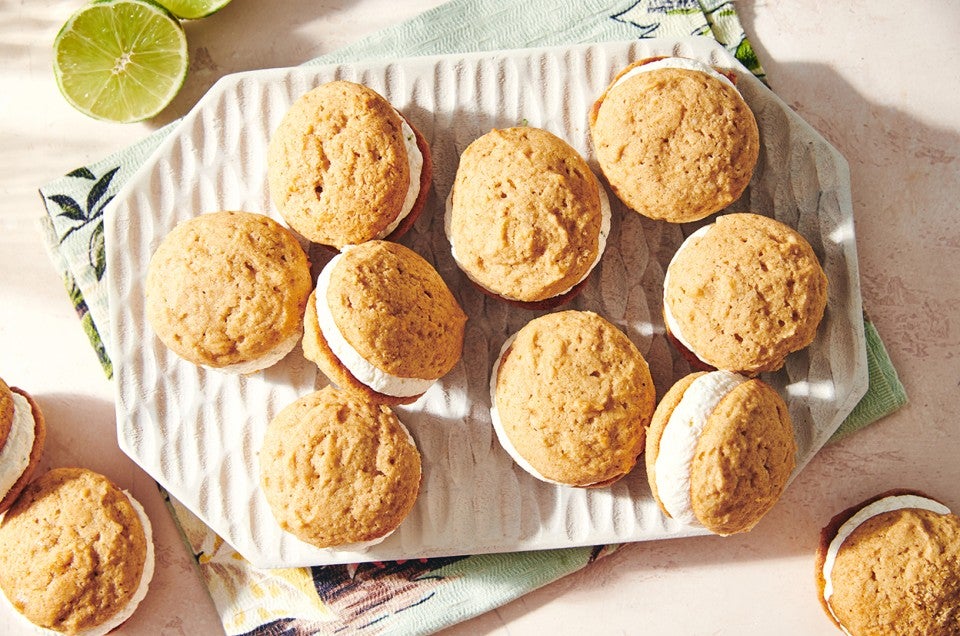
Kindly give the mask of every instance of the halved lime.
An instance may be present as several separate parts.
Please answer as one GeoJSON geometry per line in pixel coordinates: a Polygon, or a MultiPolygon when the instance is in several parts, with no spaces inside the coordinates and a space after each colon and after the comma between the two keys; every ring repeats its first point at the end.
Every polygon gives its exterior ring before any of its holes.
{"type": "Polygon", "coordinates": [[[228,4],[231,0],[156,0],[162,5],[179,18],[184,19],[196,19],[208,16],[219,10],[228,4]]]}
{"type": "Polygon", "coordinates": [[[188,53],[186,37],[179,21],[164,8],[148,0],[98,0],[76,12],[60,30],[54,44],[54,71],[59,88],[66,99],[81,112],[98,119],[121,122],[134,122],[154,116],[170,102],[182,86],[187,73],[188,53]]]}

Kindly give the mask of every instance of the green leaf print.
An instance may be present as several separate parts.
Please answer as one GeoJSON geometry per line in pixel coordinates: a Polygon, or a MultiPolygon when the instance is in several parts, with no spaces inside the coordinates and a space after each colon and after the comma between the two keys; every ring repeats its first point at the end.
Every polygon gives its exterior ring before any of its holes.
{"type": "Polygon", "coordinates": [[[81,221],[86,220],[86,215],[84,211],[74,199],[66,195],[51,195],[48,198],[56,203],[60,207],[62,211],[58,216],[64,217],[72,220],[81,221]]]}
{"type": "Polygon", "coordinates": [[[104,239],[104,227],[101,219],[94,229],[91,235],[89,243],[89,261],[95,272],[97,280],[101,280],[105,272],[106,267],[106,263],[104,239]]]}
{"type": "Polygon", "coordinates": [[[88,195],[87,204],[88,220],[92,219],[94,211],[102,210],[103,205],[109,202],[109,198],[106,202],[105,200],[98,210],[97,205],[106,192],[114,176],[120,168],[117,167],[103,175],[91,189],[88,195]]]}
{"type": "Polygon", "coordinates": [[[50,195],[47,198],[57,204],[61,210],[58,216],[78,223],[68,229],[60,239],[61,245],[73,233],[85,228],[96,222],[87,241],[88,259],[98,281],[102,280],[106,267],[102,214],[104,207],[115,197],[107,194],[113,179],[120,168],[116,166],[98,178],[88,169],[84,168],[75,170],[69,175],[96,181],[87,193],[85,210],[72,196],[61,194],[50,195]]]}
{"type": "Polygon", "coordinates": [[[65,272],[63,282],[75,311],[80,319],[82,328],[92,345],[107,378],[112,378],[113,372],[112,362],[109,357],[104,344],[90,314],[81,290],[72,275],[65,272]]]}
{"type": "Polygon", "coordinates": [[[65,176],[72,177],[84,178],[86,179],[95,180],[96,176],[86,167],[81,167],[70,172],[65,176]]]}
{"type": "Polygon", "coordinates": [[[760,70],[760,63],[758,58],[749,41],[744,37],[738,45],[734,53],[736,58],[748,69],[755,74],[760,70]]]}

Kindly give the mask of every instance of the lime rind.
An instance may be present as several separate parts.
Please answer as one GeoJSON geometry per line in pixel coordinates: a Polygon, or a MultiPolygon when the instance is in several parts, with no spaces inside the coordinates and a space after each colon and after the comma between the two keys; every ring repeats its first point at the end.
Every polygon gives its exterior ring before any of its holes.
{"type": "Polygon", "coordinates": [[[156,0],[161,4],[175,16],[182,19],[198,19],[209,16],[218,11],[228,4],[231,0],[156,0]]]}
{"type": "Polygon", "coordinates": [[[186,37],[178,20],[163,7],[148,0],[100,0],[84,7],[72,16],[62,28],[54,43],[54,68],[56,80],[63,95],[78,110],[97,119],[121,122],[131,122],[151,118],[171,102],[185,81],[188,65],[188,53],[186,37]]]}

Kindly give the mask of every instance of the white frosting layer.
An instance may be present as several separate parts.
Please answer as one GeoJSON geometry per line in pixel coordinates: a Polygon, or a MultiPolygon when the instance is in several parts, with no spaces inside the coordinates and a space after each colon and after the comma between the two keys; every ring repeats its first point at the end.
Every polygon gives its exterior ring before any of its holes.
{"type": "Polygon", "coordinates": [[[683,394],[680,401],[671,414],[662,435],[654,468],[658,495],[664,507],[674,520],[693,525],[699,525],[692,508],[690,471],[698,441],[710,415],[725,396],[748,378],[728,371],[715,371],[699,377],[693,381],[683,394]]]}
{"type": "Polygon", "coordinates": [[[663,301],[664,315],[666,326],[672,335],[689,351],[703,363],[712,366],[709,362],[703,360],[685,338],[679,325],[673,315],[667,300],[667,290],[669,286],[670,274],[670,266],[680,253],[690,244],[693,239],[703,236],[713,227],[712,223],[699,229],[686,238],[677,250],[671,260],[665,273],[663,288],[664,288],[664,297],[663,301]]]}
{"type": "MultiPolygon", "coordinates": [[[[513,444],[504,430],[496,403],[496,389],[499,370],[506,353],[511,344],[515,341],[517,334],[512,334],[503,344],[497,359],[494,364],[490,377],[489,388],[491,408],[490,413],[494,430],[500,444],[512,459],[525,471],[539,480],[547,483],[564,486],[571,486],[568,484],[552,480],[544,476],[531,465],[519,452],[513,444]]],[[[594,484],[586,484],[589,486],[594,484]]]]}
{"type": "Polygon", "coordinates": [[[369,541],[357,542],[335,546],[334,545],[331,549],[339,551],[364,552],[370,548],[379,544],[386,540],[391,535],[397,530],[394,528],[381,537],[369,541]]]}
{"type": "Polygon", "coordinates": [[[833,593],[832,572],[838,553],[844,542],[858,527],[872,517],[891,511],[910,508],[927,510],[939,514],[950,514],[949,508],[931,499],[914,495],[898,495],[883,498],[862,508],[843,524],[839,528],[836,535],[828,547],[822,571],[825,582],[823,595],[828,607],[833,615],[829,602],[833,593]]]}
{"type": "Polygon", "coordinates": [[[29,465],[31,453],[34,445],[36,424],[29,401],[23,396],[12,391],[14,410],[12,425],[6,441],[0,452],[0,500],[6,495],[22,475],[29,465]]]}
{"type": "Polygon", "coordinates": [[[152,526],[141,504],[124,490],[124,492],[139,518],[143,527],[146,541],[146,552],[143,570],[137,590],[121,611],[116,614],[104,623],[88,630],[79,631],[77,636],[104,636],[131,617],[146,595],[154,572],[155,564],[155,554],[153,542],[152,526]]]}
{"type": "MultiPolygon", "coordinates": [[[[566,289],[550,297],[554,298],[567,293],[586,279],[599,262],[605,250],[611,224],[611,210],[608,197],[604,188],[598,181],[598,186],[601,215],[601,225],[598,237],[598,247],[595,259],[583,275],[579,279],[566,289]]],[[[451,255],[460,268],[472,282],[486,289],[486,286],[472,276],[463,265],[457,254],[455,243],[452,231],[452,205],[453,189],[451,189],[445,203],[444,227],[445,233],[451,246],[451,255]]]]}
{"type": "Polygon", "coordinates": [[[363,541],[332,546],[326,549],[342,552],[364,552],[373,547],[383,542],[393,534],[398,528],[394,528],[382,536],[378,538],[367,541],[363,541]]]}
{"type": "Polygon", "coordinates": [[[396,397],[412,397],[422,394],[434,384],[435,379],[408,378],[393,375],[380,369],[363,357],[343,336],[330,310],[327,297],[332,272],[344,254],[354,247],[346,245],[342,251],[325,266],[319,275],[315,293],[316,301],[316,310],[320,330],[332,352],[357,380],[379,393],[396,397]]]}
{"type": "Polygon", "coordinates": [[[208,367],[222,372],[240,374],[251,374],[270,367],[282,360],[294,347],[299,341],[303,332],[299,330],[294,332],[271,350],[259,357],[251,360],[221,367],[208,367]]]}
{"type": "Polygon", "coordinates": [[[402,114],[398,113],[401,120],[401,132],[405,146],[410,176],[409,186],[401,209],[396,218],[379,234],[374,238],[382,239],[392,233],[411,212],[420,192],[420,180],[423,167],[423,156],[418,146],[415,133],[402,114]]]}
{"type": "Polygon", "coordinates": [[[736,90],[735,84],[727,77],[710,66],[694,59],[678,57],[668,57],[652,62],[646,63],[633,68],[622,76],[611,86],[611,90],[631,78],[637,75],[665,68],[673,68],[703,72],[723,82],[736,90]]]}
{"type": "Polygon", "coordinates": [[[596,257],[583,276],[567,289],[554,296],[559,296],[567,293],[587,278],[599,262],[605,250],[607,239],[609,235],[611,222],[611,210],[608,197],[604,188],[598,181],[598,186],[601,214],[601,225],[600,232],[598,236],[598,248],[596,257]]]}

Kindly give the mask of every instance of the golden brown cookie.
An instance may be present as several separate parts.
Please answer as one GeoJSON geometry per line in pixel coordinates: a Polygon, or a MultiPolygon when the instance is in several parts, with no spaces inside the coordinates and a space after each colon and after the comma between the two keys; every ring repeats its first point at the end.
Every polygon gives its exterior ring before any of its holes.
{"type": "Polygon", "coordinates": [[[390,408],[328,386],[302,398],[280,411],[269,423],[259,455],[261,483],[264,494],[279,525],[302,540],[322,548],[363,549],[363,545],[378,542],[396,529],[412,509],[419,491],[421,472],[420,456],[412,437],[390,408]]]}
{"type": "Polygon", "coordinates": [[[773,388],[761,381],[725,371],[695,373],[680,379],[665,395],[657,407],[647,432],[645,462],[653,497],[667,515],[687,524],[701,525],[716,534],[727,535],[750,530],[779,499],[795,466],[796,442],[786,404],[773,388]]]}
{"type": "Polygon", "coordinates": [[[693,234],[681,245],[668,266],[664,283],[664,316],[667,329],[674,340],[710,367],[740,372],[750,375],[780,369],[787,355],[809,345],[815,337],[827,303],[827,279],[811,246],[798,232],[776,220],[756,214],[740,213],[719,216],[715,222],[693,234]]]}
{"type": "Polygon", "coordinates": [[[0,378],[0,514],[9,509],[27,485],[42,457],[46,435],[45,419],[39,406],[30,394],[16,387],[8,387],[0,378]]]}
{"type": "Polygon", "coordinates": [[[192,363],[229,372],[250,373],[269,367],[280,360],[295,346],[301,335],[303,313],[312,284],[307,257],[292,233],[269,217],[246,212],[221,211],[201,215],[178,224],[163,240],[150,260],[146,281],[146,315],[157,336],[173,352],[192,363]]]}
{"type": "Polygon", "coordinates": [[[0,523],[0,587],[9,602],[33,624],[69,634],[91,629],[97,634],[105,634],[128,618],[145,595],[154,565],[150,523],[139,504],[102,475],[80,468],[58,468],[45,473],[29,485],[0,523]]]}
{"type": "Polygon", "coordinates": [[[398,238],[410,227],[423,208],[432,178],[432,166],[429,147],[424,137],[383,97],[368,87],[345,81],[334,81],[317,87],[300,97],[287,112],[271,138],[268,153],[268,179],[271,198],[289,225],[311,241],[336,248],[375,239],[398,238]]]}
{"type": "Polygon", "coordinates": [[[816,567],[816,578],[820,601],[831,620],[849,634],[897,635],[901,634],[960,635],[960,518],[941,503],[917,491],[897,489],[885,492],[836,515],[821,532],[816,567]]]}
{"type": "Polygon", "coordinates": [[[14,413],[14,402],[12,394],[8,386],[0,377],[0,450],[3,446],[11,429],[14,413]]]}
{"type": "Polygon", "coordinates": [[[647,217],[678,223],[698,220],[722,209],[738,198],[749,183],[759,154],[759,132],[753,113],[728,78],[700,62],[684,58],[640,60],[620,73],[593,106],[590,115],[591,136],[600,167],[615,194],[629,207],[647,217]]]}
{"type": "Polygon", "coordinates": [[[370,241],[357,246],[350,246],[328,263],[318,278],[317,288],[310,300],[305,319],[303,354],[317,364],[321,371],[342,388],[384,403],[396,404],[413,402],[460,360],[466,316],[441,277],[429,263],[415,252],[399,244],[386,241],[370,241]]]}
{"type": "Polygon", "coordinates": [[[466,275],[483,290],[508,300],[552,306],[570,299],[601,257],[609,231],[610,211],[605,192],[583,158],[563,140],[541,128],[517,127],[489,132],[472,142],[463,152],[449,199],[445,228],[454,258],[466,275]]]}
{"type": "Polygon", "coordinates": [[[500,444],[522,468],[539,479],[564,485],[598,487],[610,485],[631,471],[644,447],[644,433],[654,408],[655,390],[646,360],[624,333],[595,313],[582,311],[564,311],[543,316],[529,322],[507,342],[491,376],[491,414],[500,444]]]}

